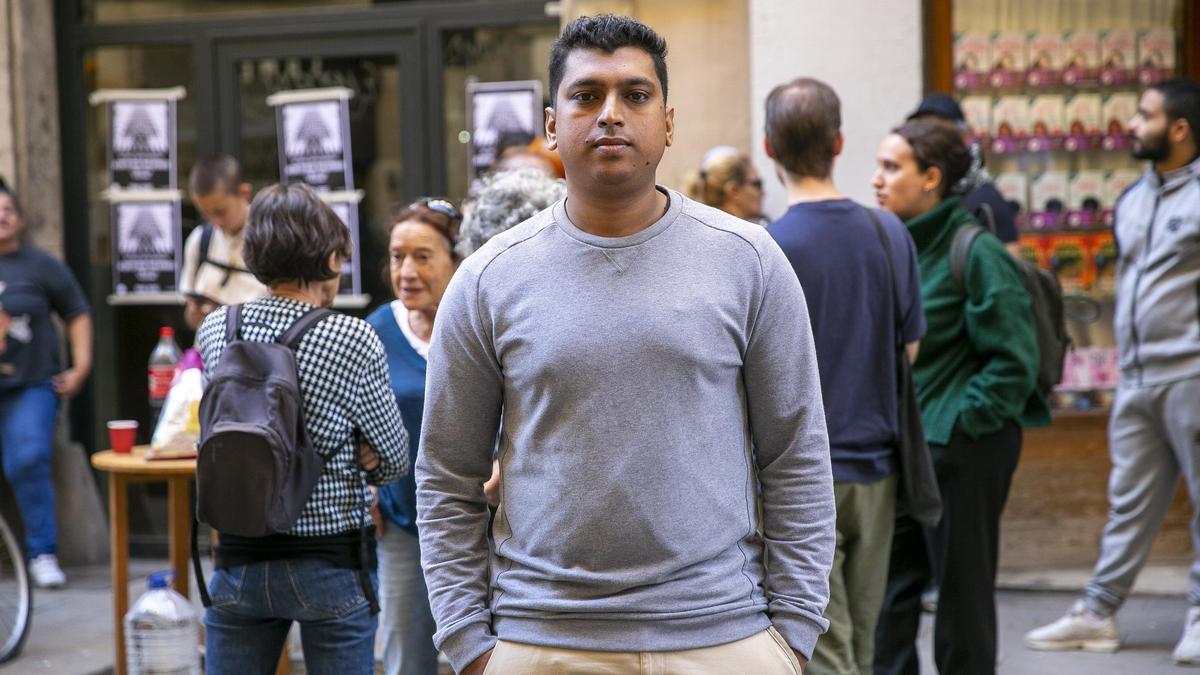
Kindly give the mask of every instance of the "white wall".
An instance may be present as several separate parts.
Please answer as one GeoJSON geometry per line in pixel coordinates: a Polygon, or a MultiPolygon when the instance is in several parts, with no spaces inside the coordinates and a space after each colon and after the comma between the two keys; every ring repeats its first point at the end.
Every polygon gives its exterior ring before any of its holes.
{"type": "Polygon", "coordinates": [[[816,77],[832,86],[841,98],[845,148],[835,165],[834,178],[841,191],[867,204],[874,204],[870,182],[876,150],[881,139],[916,106],[922,93],[922,62],[921,0],[749,0],[752,145],[755,161],[767,187],[767,214],[775,218],[787,208],[782,188],[774,178],[773,165],[762,149],[764,113],[763,104],[772,87],[800,76],[816,77]]]}

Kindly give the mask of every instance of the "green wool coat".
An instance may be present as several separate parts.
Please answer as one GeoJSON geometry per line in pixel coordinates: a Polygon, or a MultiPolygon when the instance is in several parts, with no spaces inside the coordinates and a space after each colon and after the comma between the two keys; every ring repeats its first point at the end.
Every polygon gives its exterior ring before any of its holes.
{"type": "Polygon", "coordinates": [[[914,368],[914,381],[928,443],[946,444],[956,429],[972,439],[996,432],[1009,420],[1024,426],[1042,426],[1050,423],[1049,405],[1036,386],[1039,355],[1030,301],[1013,258],[997,238],[987,233],[978,237],[971,247],[965,276],[967,292],[960,291],[950,273],[949,252],[956,229],[975,220],[961,206],[959,197],[949,197],[929,211],[906,222],[917,249],[927,327],[914,368]]]}

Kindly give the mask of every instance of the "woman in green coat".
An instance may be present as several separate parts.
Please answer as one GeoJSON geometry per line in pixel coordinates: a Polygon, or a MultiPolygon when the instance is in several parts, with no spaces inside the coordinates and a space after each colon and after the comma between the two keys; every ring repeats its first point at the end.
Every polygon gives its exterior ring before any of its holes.
{"type": "Polygon", "coordinates": [[[1023,427],[1049,423],[1049,410],[1036,385],[1039,357],[1030,301],[1013,258],[992,234],[979,235],[970,248],[962,286],[951,277],[949,253],[956,230],[975,221],[962,207],[955,187],[970,168],[971,156],[956,126],[937,120],[913,120],[896,129],[881,143],[873,182],[879,204],[904,220],[916,244],[927,326],[914,367],[914,381],[928,443],[934,459],[943,501],[943,518],[936,528],[924,529],[904,513],[897,514],[887,592],[877,631],[875,675],[918,673],[916,642],[922,591],[931,581],[941,589],[935,622],[934,653],[939,673],[994,674],[996,653],[995,583],[1000,520],[1020,451],[1023,427]]]}

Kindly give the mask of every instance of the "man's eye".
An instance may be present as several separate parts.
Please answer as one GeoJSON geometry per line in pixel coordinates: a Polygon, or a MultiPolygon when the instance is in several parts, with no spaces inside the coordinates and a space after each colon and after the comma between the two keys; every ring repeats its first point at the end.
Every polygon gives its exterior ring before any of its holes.
{"type": "Polygon", "coordinates": [[[647,101],[651,98],[646,92],[636,91],[637,92],[632,92],[629,96],[630,99],[638,103],[642,103],[647,101]]]}
{"type": "Polygon", "coordinates": [[[590,102],[595,100],[595,96],[589,92],[577,92],[573,97],[574,100],[582,102],[590,102]]]}

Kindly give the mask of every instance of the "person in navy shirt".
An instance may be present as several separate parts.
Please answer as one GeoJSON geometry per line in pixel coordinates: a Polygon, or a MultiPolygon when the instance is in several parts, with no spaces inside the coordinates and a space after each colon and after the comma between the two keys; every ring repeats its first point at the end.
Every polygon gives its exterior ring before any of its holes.
{"type": "Polygon", "coordinates": [[[434,675],[437,671],[437,652],[433,640],[435,628],[421,565],[416,523],[415,485],[412,468],[418,449],[425,396],[426,361],[437,308],[460,259],[454,251],[462,216],[447,200],[425,199],[404,207],[395,214],[389,236],[389,260],[387,275],[397,299],[376,309],[366,320],[380,336],[387,355],[391,384],[409,439],[410,472],[400,480],[380,488],[376,524],[379,534],[382,645],[385,670],[389,675],[434,675]]]}
{"type": "Polygon", "coordinates": [[[804,290],[814,334],[829,437],[836,504],[837,547],[830,577],[829,630],[818,642],[805,674],[871,673],[875,630],[886,587],[897,487],[897,458],[893,449],[898,437],[895,325],[900,324],[911,361],[925,328],[915,247],[905,227],[892,213],[870,210],[839,193],[832,179],[833,164],[843,145],[839,97],[826,83],[803,77],[775,88],[766,101],[766,147],[788,192],[789,210],[767,228],[793,266],[804,290]],[[903,315],[898,322],[894,315],[893,283],[898,289],[903,315]],[[883,230],[895,269],[894,278],[876,224],[883,230]]]}
{"type": "Polygon", "coordinates": [[[92,324],[88,305],[72,273],[61,261],[21,241],[26,226],[15,196],[0,179],[0,451],[5,479],[13,492],[24,523],[31,576],[39,587],[61,587],[66,579],[56,560],[57,530],[54,487],[51,478],[52,438],[60,400],[78,395],[90,373],[92,362],[92,324]],[[55,313],[65,322],[72,360],[70,367],[64,368],[59,355],[60,343],[51,320],[55,313]]]}

